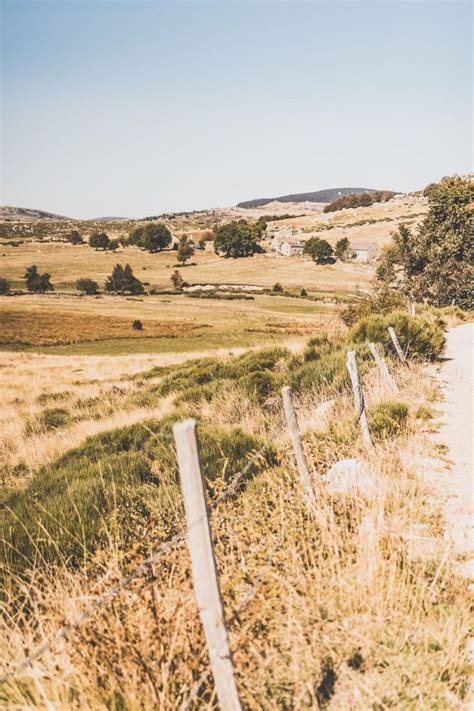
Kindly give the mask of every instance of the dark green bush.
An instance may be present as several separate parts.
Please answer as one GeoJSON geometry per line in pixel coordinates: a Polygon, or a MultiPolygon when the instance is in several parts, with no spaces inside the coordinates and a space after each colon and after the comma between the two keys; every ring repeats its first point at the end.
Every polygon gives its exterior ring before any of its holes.
{"type": "MultiPolygon", "coordinates": [[[[162,477],[177,482],[178,476],[172,427],[177,415],[166,418],[160,422],[153,420],[89,437],[82,446],[68,452],[54,463],[41,469],[23,489],[8,493],[2,499],[0,537],[5,543],[0,549],[0,562],[13,565],[18,572],[32,566],[36,560],[42,563],[66,561],[75,566],[81,564],[97,547],[106,542],[108,534],[117,525],[121,531],[129,530],[130,517],[138,518],[142,524],[152,512],[159,512],[165,534],[170,535],[175,531],[177,510],[161,492],[160,481],[162,477]]],[[[209,482],[221,477],[229,478],[245,466],[250,452],[263,446],[263,441],[247,434],[238,428],[228,431],[202,426],[199,430],[201,460],[203,473],[209,482]]],[[[275,452],[269,447],[265,453],[267,463],[273,464],[276,460],[275,452]]],[[[180,496],[176,482],[176,497],[180,496]]]]}
{"type": "Polygon", "coordinates": [[[386,437],[399,435],[406,430],[409,411],[408,405],[402,402],[392,401],[385,401],[377,404],[369,408],[368,413],[369,428],[373,436],[377,439],[382,439],[386,437]]]}
{"type": "Polygon", "coordinates": [[[262,403],[271,396],[276,394],[280,383],[277,377],[273,373],[266,371],[255,371],[243,376],[237,380],[237,384],[245,393],[250,399],[254,399],[258,402],[262,403]]]}
{"type": "Polygon", "coordinates": [[[395,312],[387,315],[372,315],[357,322],[348,334],[348,342],[358,343],[371,342],[382,343],[393,355],[395,351],[387,330],[390,325],[394,328],[402,348],[409,358],[419,358],[425,360],[434,360],[442,355],[445,347],[446,339],[440,327],[422,317],[412,316],[402,312],[395,312]]]}
{"type": "Polygon", "coordinates": [[[52,409],[47,409],[42,412],[39,417],[39,422],[46,430],[51,430],[63,427],[67,425],[69,421],[69,412],[63,408],[50,408],[52,409]]]}

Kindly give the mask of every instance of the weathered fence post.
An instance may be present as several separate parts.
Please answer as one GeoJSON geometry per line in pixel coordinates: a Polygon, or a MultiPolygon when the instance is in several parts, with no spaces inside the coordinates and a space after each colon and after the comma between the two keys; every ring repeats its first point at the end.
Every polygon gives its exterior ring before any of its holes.
{"type": "Polygon", "coordinates": [[[355,407],[358,418],[360,420],[363,440],[366,447],[370,452],[374,449],[368,425],[363,389],[359,377],[355,351],[349,351],[347,354],[347,366],[350,376],[354,395],[355,407]]]}
{"type": "Polygon", "coordinates": [[[315,503],[315,499],[314,492],[310,477],[308,466],[302,445],[301,438],[294,406],[290,387],[285,385],[282,389],[283,404],[289,432],[295,455],[300,480],[308,502],[312,507],[315,503]]]}
{"type": "Polygon", "coordinates": [[[398,390],[398,388],[393,377],[390,372],[388,367],[377,346],[375,343],[369,343],[369,348],[373,356],[379,370],[383,378],[389,387],[394,391],[398,390]]]}
{"type": "Polygon", "coordinates": [[[222,711],[240,711],[241,707],[234,676],[234,672],[219,585],[213,549],[204,487],[200,465],[196,432],[196,423],[193,418],[174,425],[173,431],[176,444],[181,483],[183,493],[187,523],[188,543],[191,559],[195,594],[207,644],[218,701],[222,711]]]}
{"type": "Polygon", "coordinates": [[[400,360],[402,363],[406,364],[406,357],[402,349],[397,336],[393,328],[394,327],[389,326],[388,331],[390,336],[393,344],[400,360]]]}

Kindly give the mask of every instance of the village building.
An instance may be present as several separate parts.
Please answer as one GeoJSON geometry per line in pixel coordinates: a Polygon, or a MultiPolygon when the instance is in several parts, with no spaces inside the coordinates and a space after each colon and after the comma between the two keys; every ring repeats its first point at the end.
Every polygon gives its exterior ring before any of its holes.
{"type": "Polygon", "coordinates": [[[304,247],[298,239],[293,237],[284,241],[280,246],[280,254],[286,257],[295,256],[299,256],[303,254],[304,247]]]}
{"type": "Polygon", "coordinates": [[[361,243],[354,245],[352,243],[349,249],[349,254],[351,259],[356,262],[361,262],[366,263],[374,261],[378,258],[380,254],[380,250],[379,246],[375,243],[361,243]]]}

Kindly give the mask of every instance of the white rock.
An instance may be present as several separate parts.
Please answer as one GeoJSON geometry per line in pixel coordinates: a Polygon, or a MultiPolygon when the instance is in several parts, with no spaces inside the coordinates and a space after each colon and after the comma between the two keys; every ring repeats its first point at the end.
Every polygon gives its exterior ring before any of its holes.
{"type": "Polygon", "coordinates": [[[322,478],[325,483],[327,492],[331,494],[352,494],[370,497],[375,494],[377,473],[372,469],[368,463],[358,459],[346,459],[338,462],[331,467],[327,473],[322,478]]]}

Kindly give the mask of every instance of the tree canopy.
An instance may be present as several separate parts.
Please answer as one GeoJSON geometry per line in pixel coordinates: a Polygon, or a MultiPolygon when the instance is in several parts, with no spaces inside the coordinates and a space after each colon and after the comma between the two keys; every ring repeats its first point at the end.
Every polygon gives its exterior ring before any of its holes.
{"type": "Polygon", "coordinates": [[[251,224],[244,220],[239,220],[215,227],[214,230],[214,248],[216,253],[222,254],[226,257],[247,257],[252,255],[260,250],[259,243],[263,235],[266,228],[266,224],[262,222],[251,224]]]}
{"type": "Polygon", "coordinates": [[[89,246],[97,250],[101,249],[104,250],[108,250],[111,242],[107,234],[103,232],[94,231],[89,238],[89,246]]]}
{"type": "Polygon", "coordinates": [[[304,248],[304,252],[312,257],[315,262],[319,264],[326,264],[334,262],[333,254],[333,250],[330,244],[326,240],[315,237],[313,237],[306,242],[304,248]]]}
{"type": "Polygon", "coordinates": [[[347,237],[343,237],[336,242],[335,249],[335,253],[336,257],[342,260],[346,259],[348,251],[350,247],[350,242],[347,237]]]}
{"type": "Polygon", "coordinates": [[[107,292],[118,293],[123,293],[140,294],[144,292],[144,288],[139,279],[134,276],[133,271],[129,263],[123,267],[119,263],[114,268],[112,273],[107,279],[105,283],[105,289],[107,292]]]}
{"type": "Polygon", "coordinates": [[[35,293],[45,293],[54,290],[54,286],[50,281],[51,275],[47,273],[39,274],[38,269],[36,265],[32,265],[26,269],[24,277],[28,291],[35,293]]]}
{"type": "Polygon", "coordinates": [[[377,270],[378,279],[397,289],[406,296],[417,301],[425,300],[434,306],[444,306],[453,303],[470,310],[473,306],[472,287],[474,279],[474,241],[472,237],[474,230],[474,186],[468,181],[456,176],[444,179],[435,186],[430,185],[428,193],[429,209],[427,216],[418,230],[412,233],[406,225],[400,225],[398,231],[392,235],[392,244],[385,250],[377,270]]]}
{"type": "Polygon", "coordinates": [[[172,239],[172,235],[164,223],[157,222],[153,222],[143,226],[136,227],[129,235],[128,243],[135,245],[149,252],[157,252],[169,246],[172,239]]]}
{"type": "Polygon", "coordinates": [[[184,266],[186,262],[193,256],[195,251],[193,246],[184,238],[180,243],[178,248],[177,259],[180,263],[184,266]]]}

